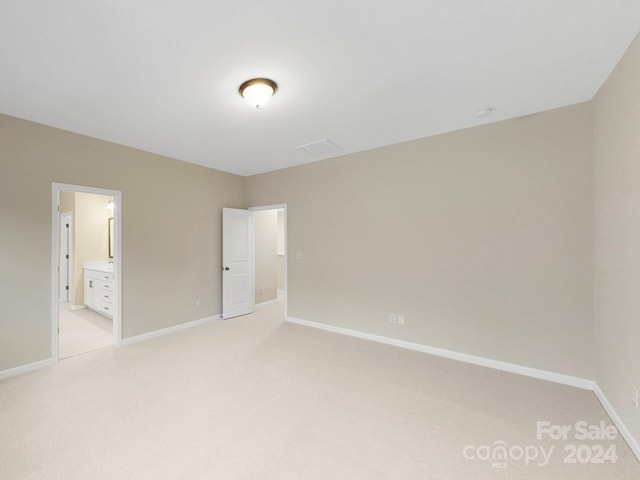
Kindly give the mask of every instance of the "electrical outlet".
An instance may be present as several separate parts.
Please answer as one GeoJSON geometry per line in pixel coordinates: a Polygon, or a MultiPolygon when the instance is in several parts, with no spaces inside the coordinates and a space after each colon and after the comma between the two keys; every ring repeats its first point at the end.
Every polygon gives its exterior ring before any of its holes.
{"type": "Polygon", "coordinates": [[[397,317],[397,321],[398,325],[400,325],[404,326],[405,324],[405,315],[403,314],[398,314],[397,317]]]}
{"type": "Polygon", "coordinates": [[[636,387],[634,390],[633,397],[633,403],[636,409],[640,408],[639,407],[640,397],[639,399],[640,393],[640,388],[636,387]]]}
{"type": "Polygon", "coordinates": [[[398,318],[397,314],[390,314],[389,316],[389,320],[391,324],[397,324],[398,322],[398,318]]]}

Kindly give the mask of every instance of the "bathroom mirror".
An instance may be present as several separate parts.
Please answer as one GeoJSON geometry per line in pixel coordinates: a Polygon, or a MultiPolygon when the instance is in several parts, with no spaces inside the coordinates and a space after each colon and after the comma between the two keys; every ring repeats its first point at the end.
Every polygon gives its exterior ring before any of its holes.
{"type": "Polygon", "coordinates": [[[113,224],[114,218],[112,217],[108,219],[108,255],[110,259],[113,259],[114,253],[114,233],[113,224]]]}

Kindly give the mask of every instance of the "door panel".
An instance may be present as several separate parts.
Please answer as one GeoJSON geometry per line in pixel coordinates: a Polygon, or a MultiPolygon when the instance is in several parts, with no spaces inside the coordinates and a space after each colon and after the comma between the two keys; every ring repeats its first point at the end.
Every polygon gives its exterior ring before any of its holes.
{"type": "Polygon", "coordinates": [[[254,251],[253,212],[246,210],[223,208],[223,318],[229,318],[250,313],[254,311],[254,251]]]}

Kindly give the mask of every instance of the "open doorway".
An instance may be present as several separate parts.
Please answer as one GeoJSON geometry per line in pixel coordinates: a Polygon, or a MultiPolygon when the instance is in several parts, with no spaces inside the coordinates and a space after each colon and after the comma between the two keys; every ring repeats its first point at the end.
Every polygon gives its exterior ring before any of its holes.
{"type": "Polygon", "coordinates": [[[286,268],[287,264],[286,251],[286,205],[267,206],[250,208],[254,214],[255,248],[255,302],[256,306],[278,301],[286,303],[287,281],[286,268]]]}
{"type": "Polygon", "coordinates": [[[223,234],[222,243],[222,318],[227,319],[253,312],[255,306],[280,302],[285,318],[288,310],[287,299],[288,284],[287,263],[287,204],[261,206],[247,209],[223,208],[222,213],[223,234]]]}
{"type": "Polygon", "coordinates": [[[121,338],[120,295],[120,237],[119,233],[120,217],[120,192],[53,183],[52,232],[53,283],[52,316],[52,352],[54,361],[111,346],[119,346],[121,338]]]}

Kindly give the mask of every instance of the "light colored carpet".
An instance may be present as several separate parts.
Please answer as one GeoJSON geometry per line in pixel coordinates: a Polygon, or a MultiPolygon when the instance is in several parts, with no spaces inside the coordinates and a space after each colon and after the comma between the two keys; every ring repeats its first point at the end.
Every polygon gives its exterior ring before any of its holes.
{"type": "Polygon", "coordinates": [[[111,346],[113,345],[113,324],[111,319],[86,308],[85,309],[71,310],[71,303],[59,303],[59,325],[60,329],[59,338],[59,358],[65,358],[111,346]]]}
{"type": "Polygon", "coordinates": [[[616,440],[576,441],[571,435],[568,442],[536,439],[536,421],[572,426],[578,421],[611,423],[593,393],[282,322],[282,306],[281,302],[263,306],[254,315],[209,324],[120,349],[105,349],[64,360],[55,367],[0,382],[0,479],[208,479],[223,480],[484,479],[640,479],[640,466],[619,436],[616,440]],[[524,459],[511,458],[501,461],[468,459],[503,441],[518,458],[518,448],[555,448],[548,465],[525,464],[524,459]],[[615,448],[618,457],[615,463],[564,464],[566,443],[615,448]]]}

